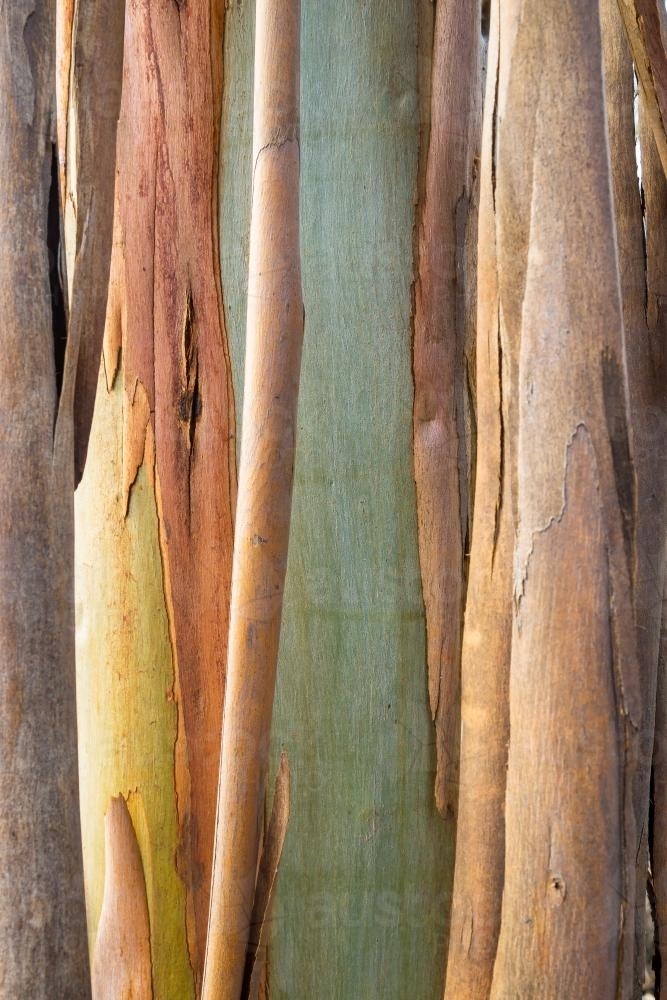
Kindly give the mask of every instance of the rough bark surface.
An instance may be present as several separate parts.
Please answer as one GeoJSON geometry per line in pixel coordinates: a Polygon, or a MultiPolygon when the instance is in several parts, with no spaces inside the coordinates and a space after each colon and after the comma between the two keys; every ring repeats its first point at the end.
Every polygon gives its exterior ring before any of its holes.
{"type": "Polygon", "coordinates": [[[0,91],[4,97],[0,122],[0,314],[2,318],[2,357],[0,391],[5,415],[0,432],[0,788],[3,804],[0,827],[0,994],[4,999],[60,997],[76,1000],[89,995],[78,802],[71,559],[73,542],[71,412],[62,413],[62,445],[53,452],[57,404],[48,230],[55,142],[55,6],[50,2],[23,2],[0,5],[0,91]]]}
{"type": "Polygon", "coordinates": [[[426,615],[429,698],[436,729],[437,770],[435,795],[439,812],[451,817],[455,814],[458,790],[461,630],[464,595],[464,554],[467,510],[462,494],[468,495],[468,460],[464,413],[465,281],[465,247],[472,200],[474,165],[478,152],[481,87],[481,49],[480,4],[471,0],[462,4],[441,0],[436,7],[433,43],[429,140],[421,216],[418,225],[418,252],[413,342],[414,402],[414,465],[417,499],[420,559],[426,615]]]}
{"type": "Polygon", "coordinates": [[[254,114],[253,129],[253,203],[251,223],[244,403],[234,551],[229,643],[211,904],[203,992],[204,1000],[239,1000],[256,888],[262,815],[287,561],[294,465],[297,406],[304,322],[299,251],[299,94],[300,0],[259,0],[256,13],[254,114]]]}

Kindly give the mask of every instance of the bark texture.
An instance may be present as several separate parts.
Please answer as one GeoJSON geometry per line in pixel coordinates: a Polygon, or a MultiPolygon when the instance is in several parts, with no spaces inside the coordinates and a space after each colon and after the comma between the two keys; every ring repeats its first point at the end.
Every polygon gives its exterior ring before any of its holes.
{"type": "Polygon", "coordinates": [[[467,530],[470,440],[466,438],[464,395],[466,391],[464,362],[467,270],[465,256],[478,148],[481,93],[481,47],[480,4],[474,0],[460,4],[440,0],[436,8],[433,41],[429,140],[421,215],[418,225],[418,251],[413,344],[414,400],[414,467],[417,497],[420,558],[426,616],[429,699],[436,730],[437,769],[435,794],[437,806],[442,815],[454,817],[458,794],[461,631],[465,584],[464,558],[467,530]]]}
{"type": "Polygon", "coordinates": [[[661,0],[617,0],[624,22],[634,61],[645,113],[651,126],[663,169],[667,173],[667,13],[661,0]]]}
{"type": "Polygon", "coordinates": [[[512,443],[506,430],[509,424],[508,401],[512,396],[512,376],[508,351],[501,342],[494,201],[494,139],[498,61],[498,3],[492,3],[482,148],[479,224],[477,343],[477,466],[470,569],[463,636],[461,722],[461,756],[456,859],[445,995],[447,1000],[467,997],[485,1000],[489,996],[500,923],[505,851],[504,808],[509,730],[509,660],[511,639],[513,518],[510,487],[512,470],[512,443]]]}
{"type": "Polygon", "coordinates": [[[149,916],[142,860],[131,818],[124,798],[120,796],[111,800],[105,820],[105,849],[106,863],[104,897],[92,967],[93,1000],[153,1000],[149,916]]]}
{"type": "Polygon", "coordinates": [[[260,835],[275,684],[288,547],[294,466],[297,406],[304,322],[299,247],[299,96],[300,0],[260,0],[256,10],[255,71],[253,139],[253,201],[250,242],[248,308],[243,423],[234,552],[229,643],[211,904],[203,992],[204,1000],[239,1000],[255,894],[260,846],[260,835]]]}
{"type": "MultiPolygon", "coordinates": [[[[136,827],[146,873],[158,996],[164,989],[182,997],[201,986],[209,896],[228,624],[236,473],[234,402],[222,307],[218,252],[217,169],[222,90],[222,3],[156,4],[143,0],[129,0],[126,13],[123,89],[118,130],[118,161],[110,287],[103,351],[105,391],[98,390],[95,459],[83,481],[78,513],[80,594],[85,595],[80,618],[81,683],[93,701],[82,712],[83,743],[87,748],[84,815],[89,846],[86,862],[92,904],[90,934],[94,938],[100,903],[101,822],[110,797],[137,789],[137,799],[129,807],[135,822],[143,809],[146,823],[136,827]],[[162,907],[158,892],[169,893],[173,906],[162,907]],[[104,523],[100,523],[99,497],[103,495],[104,523]],[[149,776],[154,752],[155,783],[149,776]]],[[[92,364],[76,386],[82,398],[91,401],[92,364]]],[[[82,179],[75,177],[71,189],[78,208],[82,179]]]]}
{"type": "MultiPolygon", "coordinates": [[[[653,761],[651,864],[652,888],[655,905],[657,964],[657,989],[664,990],[667,961],[667,639],[665,628],[665,451],[667,447],[667,402],[665,398],[665,373],[667,358],[667,183],[648,116],[643,108],[640,118],[640,139],[646,237],[646,314],[649,334],[649,350],[654,372],[655,397],[643,407],[635,434],[638,456],[645,455],[652,489],[647,499],[655,513],[653,519],[654,535],[647,539],[643,557],[646,568],[645,613],[651,623],[656,615],[662,614],[658,664],[653,761]]],[[[640,760],[644,760],[647,740],[642,739],[639,744],[640,760]]]]}
{"type": "Polygon", "coordinates": [[[637,835],[632,793],[635,767],[631,747],[642,718],[634,623],[636,482],[633,463],[623,325],[604,100],[600,23],[588,4],[575,0],[538,7],[507,3],[501,10],[495,174],[501,323],[518,376],[508,424],[515,443],[512,455],[512,502],[515,513],[512,647],[510,665],[510,738],[507,774],[505,872],[500,934],[490,996],[495,1000],[512,996],[551,998],[582,995],[593,983],[597,996],[632,996],[637,835]]]}

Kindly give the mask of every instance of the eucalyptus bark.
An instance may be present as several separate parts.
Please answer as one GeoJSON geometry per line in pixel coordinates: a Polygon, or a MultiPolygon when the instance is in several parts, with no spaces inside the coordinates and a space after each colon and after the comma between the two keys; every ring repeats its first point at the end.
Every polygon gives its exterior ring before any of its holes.
{"type": "MultiPolygon", "coordinates": [[[[649,818],[649,797],[656,708],[656,689],[664,582],[665,504],[667,441],[660,431],[667,402],[664,380],[662,330],[649,318],[647,282],[649,271],[642,204],[638,182],[634,98],[633,63],[617,0],[606,0],[601,5],[607,112],[624,325],[637,495],[634,533],[636,576],[634,594],[641,709],[638,730],[631,749],[635,767],[633,795],[637,834],[635,928],[635,967],[633,995],[640,996],[645,975],[645,905],[648,870],[649,818]]],[[[646,171],[652,205],[645,204],[646,223],[653,227],[656,146],[650,128],[642,128],[642,175],[646,171]]],[[[655,238],[652,231],[650,239],[654,255],[655,238]]]]}
{"type": "Polygon", "coordinates": [[[499,37],[498,28],[499,4],[492,2],[481,160],[478,254],[477,371],[477,460],[470,568],[463,636],[462,673],[460,791],[458,805],[457,842],[445,995],[448,1000],[464,997],[486,999],[489,995],[499,932],[504,873],[504,808],[509,730],[509,664],[511,628],[513,519],[511,500],[512,442],[509,432],[508,402],[512,394],[512,373],[508,354],[501,341],[494,201],[494,140],[499,37]]]}
{"type": "Polygon", "coordinates": [[[621,301],[605,112],[600,26],[586,2],[505,5],[501,13],[497,119],[496,196],[501,321],[518,369],[510,428],[515,437],[512,474],[515,517],[513,626],[510,668],[510,738],[507,775],[505,873],[500,933],[491,998],[582,996],[593,984],[597,995],[627,997],[633,989],[637,832],[632,794],[635,768],[631,748],[642,717],[634,622],[634,525],[636,501],[621,301]]]}
{"type": "Polygon", "coordinates": [[[480,3],[470,0],[460,4],[439,0],[435,13],[431,77],[430,125],[424,187],[418,224],[413,353],[414,397],[414,470],[416,487],[420,559],[426,619],[429,700],[436,730],[437,767],[435,789],[436,804],[442,815],[454,818],[458,795],[461,646],[461,625],[465,586],[464,557],[467,530],[470,438],[466,439],[464,350],[466,335],[466,287],[472,277],[466,267],[465,250],[476,220],[472,208],[474,168],[478,152],[481,91],[481,46],[480,3]]]}
{"type": "MultiPolygon", "coordinates": [[[[99,359],[109,266],[117,104],[111,100],[101,121],[96,94],[77,93],[79,166],[84,180],[69,309],[63,284],[61,188],[56,122],[56,11],[53,3],[3,5],[1,9],[0,86],[5,104],[0,129],[0,291],[4,336],[0,389],[10,417],[3,428],[0,533],[0,633],[2,637],[0,787],[6,807],[0,824],[1,936],[0,986],[3,996],[83,998],[90,995],[79,818],[74,644],[73,513],[75,426],[80,423],[85,438],[86,419],[78,413],[76,386],[85,357],[99,359]],[[90,166],[96,157],[97,202],[91,197],[90,166]]],[[[74,27],[79,80],[89,76],[99,39],[94,15],[86,8],[74,27]]],[[[95,70],[97,83],[119,95],[123,30],[113,36],[95,70]]]]}
{"type": "MultiPolygon", "coordinates": [[[[658,663],[653,754],[652,815],[650,853],[652,891],[655,909],[657,967],[656,991],[664,989],[667,960],[667,637],[665,627],[665,496],[664,483],[667,443],[667,405],[665,383],[667,363],[667,183],[648,115],[642,106],[639,129],[646,238],[646,313],[649,337],[648,348],[655,376],[656,397],[643,407],[635,435],[638,451],[653,468],[654,492],[651,496],[656,509],[655,533],[648,543],[643,557],[650,568],[647,572],[645,613],[652,617],[662,614],[658,663]]],[[[642,738],[638,748],[643,761],[647,742],[642,738]]]]}
{"type": "MultiPolygon", "coordinates": [[[[234,403],[220,284],[217,179],[223,76],[223,5],[219,2],[159,5],[143,0],[132,0],[126,10],[123,88],[119,122],[113,248],[102,365],[85,364],[76,388],[90,416],[94,387],[97,393],[85,474],[77,493],[77,591],[83,817],[90,939],[94,943],[103,900],[104,817],[119,794],[125,798],[143,863],[149,912],[153,986],[156,996],[194,997],[201,984],[207,924],[226,653],[236,475],[234,403]]],[[[68,151],[68,198],[80,217],[82,178],[68,151]]],[[[86,427],[77,427],[81,458],[86,427]]]]}
{"type": "Polygon", "coordinates": [[[260,840],[288,549],[294,465],[297,407],[304,322],[299,245],[299,172],[300,0],[259,0],[256,11],[253,143],[253,200],[250,241],[248,307],[242,437],[234,547],[229,640],[211,901],[202,997],[206,1000],[238,1000],[241,991],[256,890],[260,840]]]}

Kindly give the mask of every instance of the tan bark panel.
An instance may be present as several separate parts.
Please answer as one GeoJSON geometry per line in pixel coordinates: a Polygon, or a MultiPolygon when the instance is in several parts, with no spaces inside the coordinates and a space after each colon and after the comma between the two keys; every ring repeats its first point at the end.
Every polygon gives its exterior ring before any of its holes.
{"type": "Polygon", "coordinates": [[[599,20],[582,0],[532,7],[510,2],[501,9],[496,166],[496,196],[501,315],[519,367],[510,425],[516,456],[512,486],[516,521],[514,568],[514,617],[510,679],[510,735],[506,806],[506,859],[501,928],[491,998],[581,996],[592,981],[601,996],[629,996],[632,992],[637,835],[632,793],[635,762],[629,749],[642,715],[634,630],[634,527],[636,501],[625,354],[605,112],[599,20]]]}

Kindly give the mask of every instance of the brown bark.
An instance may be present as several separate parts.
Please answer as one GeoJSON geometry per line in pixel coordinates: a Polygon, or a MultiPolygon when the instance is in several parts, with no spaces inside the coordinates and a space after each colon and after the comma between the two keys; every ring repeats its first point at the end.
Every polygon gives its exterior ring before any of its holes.
{"type": "MultiPolygon", "coordinates": [[[[647,463],[654,463],[654,492],[652,500],[657,512],[654,520],[655,534],[644,556],[653,563],[647,577],[655,582],[655,588],[646,603],[651,615],[664,614],[659,651],[653,765],[653,824],[651,850],[652,881],[656,908],[656,943],[662,975],[662,996],[667,965],[667,683],[666,662],[667,642],[664,620],[665,556],[664,482],[667,444],[667,402],[665,398],[665,372],[667,357],[667,184],[649,122],[642,108],[640,124],[642,179],[646,232],[646,314],[649,332],[649,350],[656,378],[657,399],[645,407],[636,434],[638,455],[645,454],[647,463]],[[662,591],[655,593],[661,580],[662,591]]],[[[645,743],[642,739],[640,750],[645,752],[645,743]]]]}
{"type": "MultiPolygon", "coordinates": [[[[3,944],[0,960],[0,990],[4,998],[82,998],[90,995],[79,823],[73,630],[73,400],[82,328],[94,325],[83,277],[76,283],[69,340],[64,349],[65,294],[59,283],[60,225],[58,160],[56,142],[56,4],[25,2],[0,6],[0,90],[4,96],[0,124],[0,304],[3,327],[3,362],[0,368],[0,391],[7,413],[1,436],[0,524],[0,790],[5,806],[0,824],[0,934],[3,944]]],[[[87,246],[81,246],[82,273],[96,278],[95,294],[105,299],[104,255],[108,262],[109,234],[98,212],[90,211],[85,217],[87,246]]],[[[103,192],[113,186],[115,119],[105,128],[90,118],[83,163],[91,152],[108,154],[97,166],[97,183],[103,192]]],[[[106,41],[109,59],[97,68],[103,81],[113,69],[118,36],[106,41]]],[[[77,28],[84,63],[88,53],[83,44],[91,22],[82,14],[77,28]]],[[[77,104],[83,117],[97,109],[93,99],[81,94],[77,104]]]]}
{"type": "Polygon", "coordinates": [[[469,279],[465,267],[465,247],[472,200],[474,164],[477,156],[481,89],[480,51],[481,47],[480,4],[471,0],[461,4],[440,0],[436,7],[432,62],[430,131],[423,198],[418,233],[418,269],[415,291],[413,362],[414,385],[414,470],[416,486],[420,561],[426,617],[429,700],[436,729],[437,770],[435,794],[437,807],[443,815],[454,816],[457,804],[460,713],[461,625],[464,597],[464,551],[467,513],[468,461],[464,409],[465,282],[469,279]]]}
{"type": "MultiPolygon", "coordinates": [[[[607,111],[627,361],[631,421],[635,448],[634,461],[637,485],[637,503],[635,529],[636,559],[635,609],[639,675],[642,699],[639,729],[631,749],[636,765],[633,794],[638,838],[636,874],[635,953],[634,991],[639,997],[645,971],[645,939],[644,916],[648,861],[648,820],[652,749],[654,738],[657,670],[661,620],[661,599],[664,583],[664,546],[666,442],[664,434],[655,434],[655,415],[665,411],[664,372],[655,330],[649,328],[642,206],[637,175],[633,64],[617,0],[606,0],[601,4],[607,111]]],[[[648,126],[643,134],[657,163],[654,140],[648,126]]],[[[644,156],[651,175],[649,157],[644,156]]],[[[659,177],[663,171],[657,162],[659,177]]]]}
{"type": "Polygon", "coordinates": [[[497,123],[496,196],[501,316],[518,368],[512,427],[516,448],[512,476],[516,522],[513,629],[510,675],[510,739],[507,776],[505,871],[501,927],[490,997],[554,998],[585,995],[628,997],[632,995],[636,838],[632,793],[634,764],[630,750],[641,716],[633,611],[635,485],[628,406],[624,340],[606,128],[599,20],[584,1],[549,2],[545,6],[506,4],[501,13],[497,123]]]}
{"type": "Polygon", "coordinates": [[[504,869],[504,801],[509,731],[508,678],[511,625],[512,545],[509,445],[505,428],[511,386],[507,355],[502,352],[500,335],[494,203],[494,126],[498,55],[498,3],[492,4],[482,151],[478,249],[477,378],[477,420],[478,438],[475,498],[469,580],[463,636],[461,726],[461,757],[456,856],[445,996],[449,1000],[488,998],[499,931],[504,869]]]}
{"type": "Polygon", "coordinates": [[[299,245],[299,70],[300,0],[258,0],[256,18],[253,156],[253,198],[250,243],[248,306],[243,422],[233,569],[230,630],[211,905],[203,991],[204,1000],[238,1000],[241,991],[256,884],[260,834],[289,536],[299,378],[303,330],[299,245]]]}
{"type": "Polygon", "coordinates": [[[637,73],[644,109],[651,126],[663,169],[667,174],[667,15],[662,0],[617,0],[623,18],[637,73]]]}
{"type": "Polygon", "coordinates": [[[190,959],[197,982],[201,981],[208,911],[228,623],[235,489],[234,403],[220,285],[218,251],[217,174],[222,85],[222,3],[155,4],[145,0],[129,0],[127,11],[123,94],[118,131],[118,165],[114,241],[104,357],[107,385],[123,377],[123,492],[129,510],[134,482],[143,461],[154,479],[174,672],[173,696],[178,710],[178,738],[174,749],[180,841],[176,864],[187,893],[187,928],[190,959]]]}

